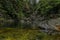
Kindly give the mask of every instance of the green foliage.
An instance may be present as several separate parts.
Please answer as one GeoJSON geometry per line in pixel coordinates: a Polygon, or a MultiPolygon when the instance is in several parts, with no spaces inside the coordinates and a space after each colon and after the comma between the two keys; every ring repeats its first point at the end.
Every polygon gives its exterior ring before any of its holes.
{"type": "MultiPolygon", "coordinates": [[[[18,7],[18,3],[17,0],[11,1],[13,0],[0,0],[1,7],[0,8],[1,9],[0,13],[1,11],[0,15],[2,15],[2,17],[0,17],[5,19],[3,20],[2,20],[4,24],[2,26],[6,24],[8,25],[7,21],[9,20],[13,20],[14,22],[15,27],[18,23],[18,19],[19,21],[18,17],[17,13],[18,15],[18,9],[19,11],[18,7]],[[16,25],[16,23],[17,23],[17,24],[16,25]]],[[[10,22],[9,21],[9,23],[10,23],[10,22]]],[[[12,23],[13,23],[13,22],[12,21],[12,23]]]]}
{"type": "MultiPolygon", "coordinates": [[[[15,24],[14,24],[16,26],[17,25],[18,26],[18,23],[20,27],[22,23],[20,22],[20,20],[24,20],[24,21],[26,20],[30,22],[30,24],[28,23],[27,24],[29,24],[29,25],[33,23],[32,21],[34,20],[35,21],[37,19],[37,20],[40,20],[37,18],[39,16],[41,17],[41,16],[44,16],[47,21],[47,19],[51,19],[50,15],[51,16],[52,13],[52,15],[55,14],[55,11],[59,10],[60,8],[56,8],[57,10],[54,10],[54,7],[56,7],[58,5],[59,6],[60,3],[60,0],[40,0],[39,3],[32,5],[30,4],[30,1],[26,0],[25,2],[24,0],[0,0],[1,2],[0,2],[0,11],[3,16],[2,18],[4,19],[7,21],[7,20],[10,20],[10,19],[14,21],[15,24]],[[51,12],[51,10],[54,12],[51,12]],[[29,20],[26,19],[28,18],[29,20]],[[34,19],[35,18],[35,19],[34,19]],[[33,20],[32,19],[33,19],[33,20]],[[20,23],[20,24],[19,23],[20,23]]],[[[56,13],[57,15],[59,12],[56,13]]],[[[33,2],[34,3],[34,2],[33,2]]],[[[56,16],[56,15],[55,15],[56,16]]],[[[8,24],[8,23],[7,23],[8,24]]],[[[23,25],[24,25],[24,24],[23,25]]]]}
{"type": "MultiPolygon", "coordinates": [[[[50,14],[53,14],[54,13],[55,14],[55,11],[59,11],[60,10],[60,8],[57,8],[57,6],[59,6],[60,3],[60,0],[40,0],[39,3],[33,5],[31,5],[30,2],[28,0],[24,1],[24,0],[0,0],[0,15],[2,15],[2,16],[0,16],[0,28],[2,27],[7,27],[7,26],[10,26],[11,27],[11,25],[15,27],[15,26],[18,27],[19,26],[20,28],[25,28],[26,27],[26,29],[10,29],[10,28],[7,28],[7,29],[0,29],[0,40],[37,40],[38,38],[39,40],[59,40],[60,39],[60,35],[59,34],[56,34],[56,35],[48,35],[49,34],[43,33],[43,32],[39,32],[39,30],[31,30],[29,29],[31,27],[33,28],[31,25],[33,25],[33,23],[35,23],[35,21],[37,22],[36,19],[39,20],[40,17],[41,17],[41,15],[44,16],[46,19],[50,19],[50,14]],[[54,10],[54,7],[57,8],[58,10],[54,10]],[[23,20],[23,23],[21,23],[21,20],[23,20]],[[53,12],[49,11],[52,10],[53,12]],[[11,25],[8,25],[11,24],[11,25]],[[39,16],[39,18],[38,17],[39,16]],[[23,27],[23,26],[25,26],[23,27]],[[51,13],[50,12],[51,12],[51,13]],[[6,25],[6,26],[5,26],[6,25]],[[16,26],[17,25],[17,26],[16,26]],[[29,30],[28,29],[29,29],[29,30]]],[[[57,12],[57,14],[59,13],[60,14],[59,12],[57,12]]],[[[33,3],[34,3],[34,2],[33,3]]],[[[60,16],[60,15],[59,15],[60,16]]]]}
{"type": "MultiPolygon", "coordinates": [[[[22,1],[22,4],[20,0],[20,4],[21,8],[20,9],[22,13],[24,16],[25,17],[31,17],[29,16],[33,15],[33,12],[34,14],[36,10],[38,15],[42,15],[45,16],[49,14],[50,10],[54,10],[52,9],[59,4],[60,4],[60,0],[39,0],[41,1],[37,4],[33,6],[28,3],[30,2],[24,1],[22,1]],[[27,6],[26,7],[26,5],[27,5],[27,6]],[[28,8],[27,9],[27,7],[28,7],[28,8]]],[[[57,11],[57,13],[58,13],[58,12],[57,11]]],[[[36,15],[36,14],[35,13],[35,15],[36,15]]],[[[21,16],[22,18],[22,15],[21,16]]]]}

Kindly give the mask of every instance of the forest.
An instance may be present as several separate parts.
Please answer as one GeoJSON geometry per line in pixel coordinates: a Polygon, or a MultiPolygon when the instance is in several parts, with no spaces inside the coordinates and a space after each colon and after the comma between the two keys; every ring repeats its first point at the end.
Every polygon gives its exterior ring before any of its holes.
{"type": "Polygon", "coordinates": [[[60,40],[60,0],[0,0],[0,40],[60,40]]]}

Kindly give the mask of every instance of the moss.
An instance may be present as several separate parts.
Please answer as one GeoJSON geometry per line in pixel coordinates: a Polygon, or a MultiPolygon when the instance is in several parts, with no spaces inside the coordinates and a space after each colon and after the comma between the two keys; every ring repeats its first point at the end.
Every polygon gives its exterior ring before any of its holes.
{"type": "Polygon", "coordinates": [[[43,32],[39,32],[39,30],[35,30],[25,29],[15,29],[11,28],[13,29],[9,28],[4,29],[0,30],[1,31],[3,32],[0,32],[0,40],[37,40],[35,39],[44,40],[59,40],[60,39],[60,35],[59,34],[53,35],[49,35],[43,32]]]}

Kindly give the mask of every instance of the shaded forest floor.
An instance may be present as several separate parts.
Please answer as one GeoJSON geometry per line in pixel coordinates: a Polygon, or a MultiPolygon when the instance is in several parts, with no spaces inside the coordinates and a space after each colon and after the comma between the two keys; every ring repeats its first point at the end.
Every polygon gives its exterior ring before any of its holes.
{"type": "Polygon", "coordinates": [[[0,40],[60,40],[60,35],[56,34],[57,35],[49,35],[45,33],[38,31],[40,30],[36,30],[32,29],[34,30],[30,29],[23,29],[11,28],[3,28],[5,29],[0,29],[0,40]]]}

